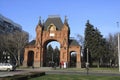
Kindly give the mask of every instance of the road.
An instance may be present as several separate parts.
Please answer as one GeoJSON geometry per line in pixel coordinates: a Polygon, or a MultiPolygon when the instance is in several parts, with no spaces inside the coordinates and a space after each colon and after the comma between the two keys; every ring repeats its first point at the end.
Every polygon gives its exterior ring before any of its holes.
{"type": "Polygon", "coordinates": [[[11,72],[4,71],[0,71],[0,77],[12,76],[15,75],[27,73],[29,71],[20,70],[16,70],[14,71],[9,71],[11,72]]]}

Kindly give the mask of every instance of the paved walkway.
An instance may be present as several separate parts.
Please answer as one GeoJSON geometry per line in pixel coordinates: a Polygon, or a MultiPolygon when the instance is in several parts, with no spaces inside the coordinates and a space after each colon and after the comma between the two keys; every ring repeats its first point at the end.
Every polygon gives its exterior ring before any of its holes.
{"type": "Polygon", "coordinates": [[[58,68],[56,69],[48,67],[40,67],[42,68],[37,68],[31,69],[33,68],[29,69],[25,69],[23,70],[30,71],[42,71],[46,73],[47,74],[73,74],[86,75],[95,75],[100,76],[98,75],[102,76],[106,76],[104,75],[109,76],[120,76],[120,73],[116,71],[112,70],[93,70],[93,69],[88,71],[88,73],[86,69],[74,69],[70,68],[66,69],[60,69],[58,68]]]}
{"type": "Polygon", "coordinates": [[[17,71],[5,72],[0,72],[0,77],[10,76],[18,74],[25,74],[31,72],[45,72],[47,74],[64,74],[77,75],[75,74],[80,75],[89,75],[104,76],[120,76],[120,73],[116,71],[112,70],[89,70],[87,74],[87,72],[86,69],[74,69],[70,68],[66,69],[60,69],[58,68],[56,69],[48,67],[43,67],[39,68],[33,68],[35,69],[31,68],[27,68],[21,69],[23,68],[19,69],[15,70],[17,71]]]}

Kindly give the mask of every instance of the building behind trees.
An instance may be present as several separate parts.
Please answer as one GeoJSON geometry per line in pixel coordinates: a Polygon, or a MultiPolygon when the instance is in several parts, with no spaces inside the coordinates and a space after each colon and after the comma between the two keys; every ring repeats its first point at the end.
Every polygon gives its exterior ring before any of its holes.
{"type": "Polygon", "coordinates": [[[27,43],[29,40],[29,34],[21,28],[23,27],[17,23],[16,23],[10,19],[5,17],[6,16],[4,16],[0,14],[0,39],[1,37],[0,42],[0,63],[5,63],[3,62],[8,63],[10,63],[8,62],[16,64],[16,62],[19,62],[19,64],[23,62],[20,62],[23,60],[22,56],[24,55],[22,54],[24,51],[24,47],[27,43]],[[20,46],[15,46],[15,45],[19,45],[20,46]],[[18,53],[19,50],[19,55],[18,53]]]}
{"type": "Polygon", "coordinates": [[[12,32],[16,30],[18,31],[22,31],[22,26],[14,22],[8,18],[7,18],[0,14],[0,33],[5,33],[12,32]]]}

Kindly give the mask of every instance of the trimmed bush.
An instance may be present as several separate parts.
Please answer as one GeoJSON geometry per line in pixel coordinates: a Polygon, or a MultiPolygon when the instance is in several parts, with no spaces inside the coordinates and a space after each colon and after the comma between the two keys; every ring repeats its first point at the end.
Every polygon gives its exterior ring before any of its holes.
{"type": "Polygon", "coordinates": [[[31,73],[22,74],[11,76],[0,78],[0,80],[26,80],[32,78],[39,77],[45,75],[45,72],[29,72],[31,73]]]}

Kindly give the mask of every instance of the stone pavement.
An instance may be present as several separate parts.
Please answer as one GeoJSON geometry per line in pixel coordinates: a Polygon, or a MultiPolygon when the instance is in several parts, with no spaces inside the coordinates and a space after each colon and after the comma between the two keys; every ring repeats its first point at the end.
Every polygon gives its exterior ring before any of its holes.
{"type": "Polygon", "coordinates": [[[74,68],[62,69],[57,68],[55,69],[56,68],[46,67],[42,67],[38,68],[20,68],[15,70],[17,71],[5,72],[6,71],[0,72],[0,77],[11,76],[16,75],[17,73],[17,75],[21,74],[25,74],[31,72],[45,72],[45,74],[64,74],[77,75],[75,74],[80,75],[89,75],[104,76],[120,76],[120,73],[118,71],[108,70],[89,70],[87,74],[87,72],[86,69],[82,68],[81,70],[81,68],[77,69],[79,68],[75,69],[76,68],[72,69],[74,68]]]}
{"type": "Polygon", "coordinates": [[[80,69],[82,68],[78,68],[74,69],[76,68],[72,69],[74,68],[62,69],[56,68],[56,69],[49,67],[40,67],[42,68],[37,68],[31,69],[33,68],[25,69],[22,70],[26,71],[42,71],[46,73],[47,74],[74,74],[85,75],[89,74],[90,75],[99,75],[97,76],[101,75],[105,76],[103,75],[112,76],[110,75],[115,76],[120,76],[120,72],[112,70],[95,70],[97,69],[93,70],[95,69],[90,69],[87,74],[87,70],[84,68],[80,69]]]}

